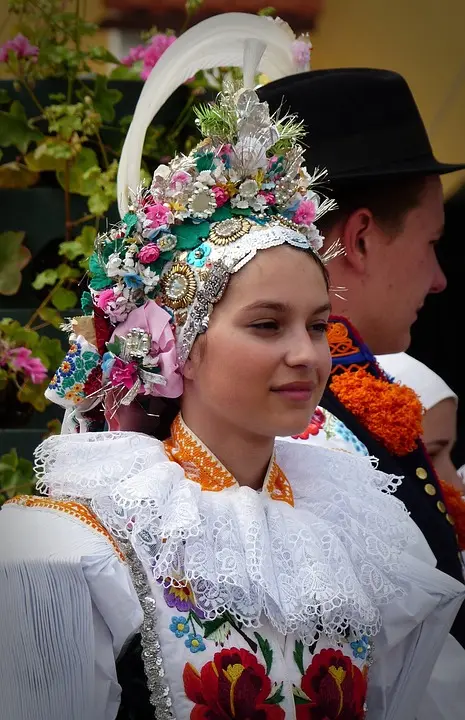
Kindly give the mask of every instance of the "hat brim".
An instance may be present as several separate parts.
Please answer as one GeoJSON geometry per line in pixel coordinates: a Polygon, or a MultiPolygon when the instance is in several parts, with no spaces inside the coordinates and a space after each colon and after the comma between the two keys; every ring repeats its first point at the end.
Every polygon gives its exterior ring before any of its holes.
{"type": "Polygon", "coordinates": [[[465,170],[465,163],[455,164],[441,163],[430,158],[425,158],[424,160],[418,159],[395,164],[390,167],[383,166],[383,167],[356,168],[332,172],[329,168],[328,179],[334,182],[369,179],[398,176],[435,175],[444,175],[461,170],[465,170]]]}

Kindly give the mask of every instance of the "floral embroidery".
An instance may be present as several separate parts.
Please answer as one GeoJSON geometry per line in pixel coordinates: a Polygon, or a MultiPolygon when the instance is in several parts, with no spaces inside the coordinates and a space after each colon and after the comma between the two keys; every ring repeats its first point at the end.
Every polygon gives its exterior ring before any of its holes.
{"type": "MultiPolygon", "coordinates": [[[[86,382],[90,374],[100,363],[100,356],[96,351],[89,349],[83,350],[81,342],[75,341],[71,345],[63,361],[48,386],[49,398],[55,401],[59,398],[73,405],[77,404],[86,398],[86,394],[84,390],[86,382]]],[[[88,349],[93,347],[87,344],[88,349]]]]}
{"type": "Polygon", "coordinates": [[[206,648],[204,641],[201,635],[194,633],[190,633],[188,637],[185,641],[185,646],[193,653],[204,651],[206,648]]]}
{"type": "Polygon", "coordinates": [[[334,417],[333,427],[334,433],[340,437],[346,442],[351,445],[352,445],[356,452],[360,454],[365,456],[369,456],[368,449],[346,425],[338,419],[334,417]]]}
{"type": "Polygon", "coordinates": [[[181,638],[184,635],[189,633],[188,618],[173,616],[169,628],[176,636],[177,638],[181,638]]]}
{"type": "Polygon", "coordinates": [[[303,675],[300,688],[294,687],[294,697],[297,720],[363,720],[365,713],[364,709],[367,686],[366,678],[359,668],[353,664],[351,660],[339,650],[325,649],[313,656],[312,662],[303,675]]]}
{"type": "Polygon", "coordinates": [[[166,579],[164,582],[164,599],[169,608],[175,608],[181,612],[185,612],[194,611],[199,617],[203,617],[203,613],[199,609],[195,607],[195,598],[191,587],[188,583],[184,584],[171,584],[171,579],[166,579]]]}
{"type": "Polygon", "coordinates": [[[195,704],[190,716],[192,720],[224,720],[228,718],[234,718],[254,720],[284,720],[285,716],[284,710],[279,706],[283,699],[279,688],[274,687],[264,668],[253,654],[244,649],[230,648],[214,654],[213,660],[205,664],[199,672],[188,662],[185,667],[183,674],[184,687],[187,698],[195,704]]]}
{"type": "Polygon", "coordinates": [[[365,660],[367,654],[369,646],[369,641],[368,636],[364,635],[358,640],[350,643],[353,653],[354,658],[365,660]]]}

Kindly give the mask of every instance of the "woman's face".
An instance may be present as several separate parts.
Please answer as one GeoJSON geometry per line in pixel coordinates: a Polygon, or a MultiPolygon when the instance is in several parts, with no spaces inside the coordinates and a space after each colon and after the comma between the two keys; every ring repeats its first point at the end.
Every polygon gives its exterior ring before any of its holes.
{"type": "Polygon", "coordinates": [[[224,430],[267,437],[284,436],[300,433],[307,425],[321,397],[330,371],[331,363],[326,331],[330,307],[326,285],[322,271],[313,258],[294,248],[285,245],[262,251],[230,280],[225,295],[213,311],[207,333],[197,339],[185,368],[184,402],[188,403],[191,417],[196,414],[196,425],[202,425],[201,413],[208,418],[208,423],[222,424],[224,430]]]}
{"type": "Polygon", "coordinates": [[[448,397],[427,410],[423,418],[423,438],[426,448],[440,479],[445,481],[463,491],[463,484],[451,459],[451,453],[456,441],[457,411],[457,405],[455,399],[448,397]]]}

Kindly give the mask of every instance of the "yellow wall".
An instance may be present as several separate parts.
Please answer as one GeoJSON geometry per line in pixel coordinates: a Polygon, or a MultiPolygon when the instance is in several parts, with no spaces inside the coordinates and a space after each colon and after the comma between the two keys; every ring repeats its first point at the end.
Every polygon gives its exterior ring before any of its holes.
{"type": "MultiPolygon", "coordinates": [[[[327,0],[325,13],[320,19],[318,29],[313,35],[313,68],[349,66],[376,67],[396,70],[405,76],[413,91],[431,138],[434,151],[438,159],[447,162],[465,162],[465,0],[327,0]],[[448,103],[452,91],[453,97],[448,103]]],[[[465,173],[455,173],[444,177],[445,190],[449,192],[465,180],[465,173]]]]}

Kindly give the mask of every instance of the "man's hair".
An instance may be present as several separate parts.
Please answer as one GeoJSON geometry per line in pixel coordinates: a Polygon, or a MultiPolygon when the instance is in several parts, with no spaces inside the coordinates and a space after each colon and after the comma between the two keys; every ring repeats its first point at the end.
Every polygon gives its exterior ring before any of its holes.
{"type": "Polygon", "coordinates": [[[341,220],[345,220],[354,212],[360,208],[366,208],[370,210],[379,226],[387,233],[393,237],[402,231],[406,215],[411,210],[418,206],[425,188],[427,176],[419,176],[380,178],[360,181],[356,180],[342,184],[332,183],[327,191],[328,195],[337,202],[337,209],[324,215],[318,225],[323,235],[328,234],[341,220]]]}

